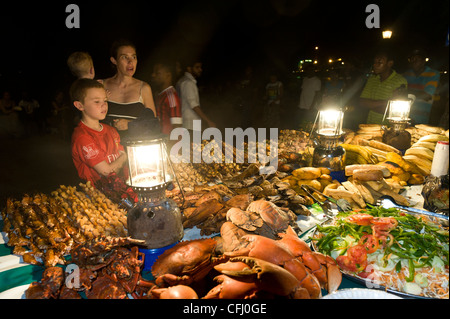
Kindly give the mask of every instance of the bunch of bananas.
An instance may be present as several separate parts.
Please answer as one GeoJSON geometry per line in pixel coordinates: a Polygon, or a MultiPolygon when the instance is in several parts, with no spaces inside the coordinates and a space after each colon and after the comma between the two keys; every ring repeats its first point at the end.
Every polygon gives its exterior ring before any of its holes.
{"type": "Polygon", "coordinates": [[[346,159],[345,164],[347,165],[358,164],[374,164],[378,163],[378,159],[377,158],[370,150],[363,146],[343,143],[344,144],[339,144],[345,149],[346,153],[346,159]]]}

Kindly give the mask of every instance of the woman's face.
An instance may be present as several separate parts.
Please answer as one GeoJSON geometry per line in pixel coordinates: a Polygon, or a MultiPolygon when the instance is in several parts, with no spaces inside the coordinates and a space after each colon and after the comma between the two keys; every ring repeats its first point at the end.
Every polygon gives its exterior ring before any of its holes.
{"type": "Polygon", "coordinates": [[[118,72],[124,75],[130,76],[132,77],[136,71],[137,62],[137,58],[136,51],[132,46],[123,46],[119,47],[117,57],[115,58],[111,58],[112,63],[116,65],[118,72]]]}

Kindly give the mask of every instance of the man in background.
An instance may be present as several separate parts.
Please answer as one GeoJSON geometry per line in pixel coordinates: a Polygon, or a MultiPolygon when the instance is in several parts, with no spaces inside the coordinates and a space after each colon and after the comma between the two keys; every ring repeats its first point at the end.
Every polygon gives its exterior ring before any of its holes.
{"type": "Polygon", "coordinates": [[[373,74],[368,78],[360,97],[359,103],[362,110],[368,110],[368,114],[366,123],[371,124],[382,124],[383,120],[383,116],[386,109],[387,104],[389,100],[401,94],[401,90],[404,89],[404,95],[406,95],[407,82],[405,78],[393,69],[394,60],[390,53],[386,51],[382,51],[375,55],[373,66],[373,74]]]}
{"type": "Polygon", "coordinates": [[[403,74],[408,83],[408,93],[415,95],[416,98],[411,108],[410,116],[414,124],[428,124],[430,119],[430,115],[433,102],[433,97],[436,92],[440,79],[440,75],[438,71],[433,69],[426,65],[426,54],[421,49],[415,49],[408,58],[411,68],[403,74]]]}
{"type": "Polygon", "coordinates": [[[306,65],[304,72],[304,77],[302,83],[300,98],[298,106],[298,112],[297,119],[310,119],[311,111],[318,105],[321,95],[321,82],[320,78],[316,74],[313,65],[306,65]]]}
{"type": "Polygon", "coordinates": [[[182,119],[183,127],[190,131],[194,131],[193,120],[201,120],[203,128],[210,127],[216,127],[215,123],[209,119],[209,117],[205,114],[201,108],[198,88],[197,83],[197,79],[202,75],[202,62],[195,61],[187,63],[184,74],[178,81],[176,85],[177,92],[181,100],[182,112],[182,119]]]}

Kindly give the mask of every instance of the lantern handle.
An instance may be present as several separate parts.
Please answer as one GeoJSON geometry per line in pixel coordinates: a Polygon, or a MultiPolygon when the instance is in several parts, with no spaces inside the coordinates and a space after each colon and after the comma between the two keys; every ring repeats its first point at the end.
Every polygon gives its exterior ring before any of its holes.
{"type": "Polygon", "coordinates": [[[182,197],[182,202],[181,206],[184,206],[185,202],[185,194],[183,189],[181,186],[174,168],[171,161],[170,156],[167,150],[167,145],[164,143],[162,143],[164,147],[167,157],[169,165],[172,171],[177,184],[180,190],[182,197]]]}
{"type": "Polygon", "coordinates": [[[392,100],[388,100],[387,105],[385,109],[385,111],[383,116],[382,123],[384,123],[386,118],[386,116],[388,109],[390,106],[390,101],[392,100]]]}

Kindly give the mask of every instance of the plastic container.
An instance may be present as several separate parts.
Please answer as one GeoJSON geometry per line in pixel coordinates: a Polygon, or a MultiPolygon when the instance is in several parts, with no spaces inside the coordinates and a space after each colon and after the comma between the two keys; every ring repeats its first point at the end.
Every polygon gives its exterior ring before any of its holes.
{"type": "Polygon", "coordinates": [[[169,249],[175,246],[178,242],[174,242],[176,243],[163,247],[154,249],[147,249],[139,248],[139,252],[144,253],[145,257],[144,260],[144,264],[143,271],[150,271],[154,263],[161,254],[168,249],[169,249]]]}
{"type": "Polygon", "coordinates": [[[435,148],[434,153],[431,170],[431,175],[438,177],[443,175],[447,175],[448,174],[449,166],[449,142],[445,141],[438,141],[435,148]]]}

